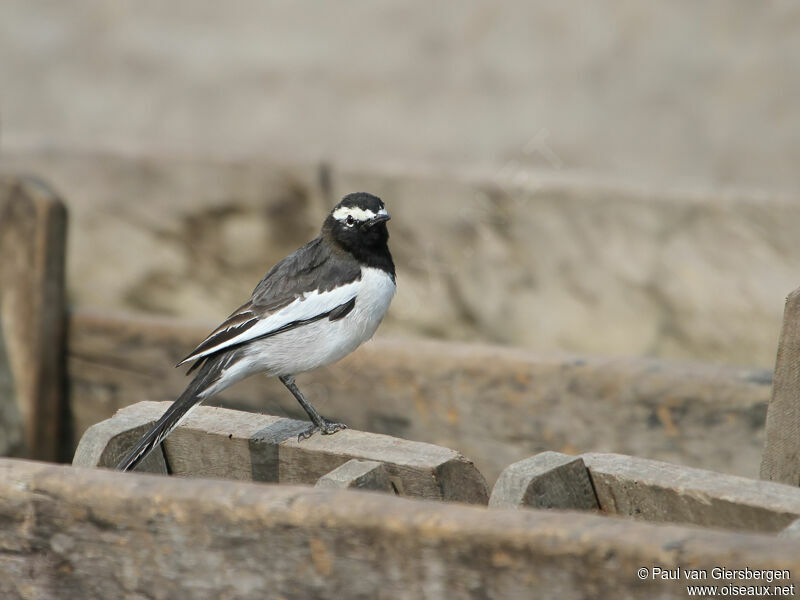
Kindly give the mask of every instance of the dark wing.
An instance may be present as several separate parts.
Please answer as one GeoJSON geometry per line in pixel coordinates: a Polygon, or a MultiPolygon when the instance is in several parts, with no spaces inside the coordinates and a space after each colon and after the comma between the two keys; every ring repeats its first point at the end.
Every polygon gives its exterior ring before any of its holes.
{"type": "Polygon", "coordinates": [[[305,246],[276,264],[257,285],[249,301],[235,311],[179,364],[206,357],[228,348],[285,331],[335,314],[341,319],[343,307],[353,306],[361,280],[360,264],[351,257],[330,249],[320,237],[305,246]]]}

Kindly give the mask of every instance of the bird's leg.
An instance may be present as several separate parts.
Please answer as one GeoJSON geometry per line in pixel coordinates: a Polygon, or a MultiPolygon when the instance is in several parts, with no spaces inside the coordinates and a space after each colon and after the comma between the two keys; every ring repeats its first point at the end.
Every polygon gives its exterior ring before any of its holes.
{"type": "Polygon", "coordinates": [[[323,417],[305,397],[295,383],[295,378],[292,376],[280,376],[279,379],[289,390],[294,396],[308,415],[313,425],[298,435],[298,441],[311,437],[315,432],[320,431],[326,435],[332,434],[348,427],[344,424],[330,421],[323,417]]]}

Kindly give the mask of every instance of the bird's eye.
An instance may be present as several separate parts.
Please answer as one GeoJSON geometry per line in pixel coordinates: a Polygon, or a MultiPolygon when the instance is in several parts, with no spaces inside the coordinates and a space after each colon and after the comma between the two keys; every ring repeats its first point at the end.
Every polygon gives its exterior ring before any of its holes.
{"type": "Polygon", "coordinates": [[[352,227],[355,223],[355,219],[352,215],[348,215],[346,219],[346,225],[350,227],[352,227]]]}

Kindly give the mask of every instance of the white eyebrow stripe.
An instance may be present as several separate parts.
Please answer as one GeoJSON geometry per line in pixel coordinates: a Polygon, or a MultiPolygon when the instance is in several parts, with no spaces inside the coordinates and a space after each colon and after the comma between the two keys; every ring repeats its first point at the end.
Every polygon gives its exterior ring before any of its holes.
{"type": "Polygon", "coordinates": [[[376,213],[368,209],[364,209],[357,207],[342,207],[333,212],[333,217],[341,222],[351,215],[356,221],[366,221],[378,216],[384,216],[389,214],[386,209],[382,208],[376,213]]]}

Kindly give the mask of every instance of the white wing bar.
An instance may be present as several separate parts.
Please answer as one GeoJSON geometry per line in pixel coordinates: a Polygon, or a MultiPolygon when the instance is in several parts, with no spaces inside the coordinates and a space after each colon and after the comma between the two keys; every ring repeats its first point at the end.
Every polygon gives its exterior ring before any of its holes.
{"type": "Polygon", "coordinates": [[[360,279],[322,293],[316,291],[305,294],[283,308],[265,318],[259,320],[250,327],[239,334],[199,353],[191,355],[184,362],[201,358],[228,347],[243,343],[269,334],[294,322],[308,320],[330,312],[339,306],[346,303],[355,298],[362,283],[360,279]]]}

